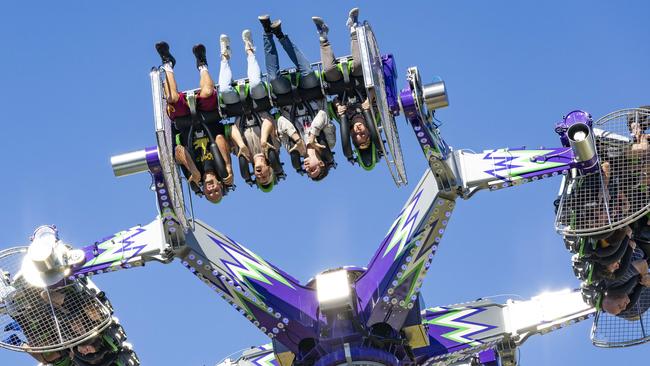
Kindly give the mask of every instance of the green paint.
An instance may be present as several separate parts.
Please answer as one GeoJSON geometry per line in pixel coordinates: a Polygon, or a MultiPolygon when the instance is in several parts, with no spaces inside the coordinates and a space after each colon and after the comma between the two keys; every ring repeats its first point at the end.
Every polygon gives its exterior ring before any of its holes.
{"type": "Polygon", "coordinates": [[[451,320],[454,321],[458,313],[467,309],[455,309],[453,310],[449,310],[449,313],[433,319],[424,321],[424,324],[431,324],[455,329],[454,331],[442,334],[443,337],[454,342],[463,343],[467,343],[472,346],[480,345],[480,342],[468,340],[455,336],[460,333],[465,332],[470,329],[470,327],[447,323],[446,320],[452,318],[451,320]]]}

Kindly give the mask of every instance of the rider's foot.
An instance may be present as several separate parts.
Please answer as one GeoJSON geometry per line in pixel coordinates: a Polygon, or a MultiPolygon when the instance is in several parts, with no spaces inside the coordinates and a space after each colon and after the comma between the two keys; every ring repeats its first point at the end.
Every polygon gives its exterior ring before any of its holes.
{"type": "Polygon", "coordinates": [[[359,8],[354,7],[356,8],[351,9],[349,13],[349,16],[346,22],[346,26],[352,31],[354,27],[358,26],[358,24],[359,8]]]}
{"type": "Polygon", "coordinates": [[[171,55],[169,48],[169,45],[164,41],[162,41],[155,44],[156,51],[157,51],[161,58],[163,65],[166,64],[171,64],[172,69],[174,67],[176,62],[175,58],[171,55]]]}
{"type": "Polygon", "coordinates": [[[207,66],[206,49],[206,47],[202,44],[198,44],[194,46],[193,45],[192,51],[196,59],[196,63],[197,69],[202,67],[203,66],[207,66]]]}
{"type": "Polygon", "coordinates": [[[327,41],[329,29],[327,25],[321,17],[313,16],[312,20],[316,26],[320,39],[322,42],[327,41]]]}
{"type": "Polygon", "coordinates": [[[242,33],[242,38],[244,43],[245,49],[248,52],[253,53],[255,52],[255,48],[252,39],[251,31],[249,29],[245,29],[242,33]]]}
{"type": "Polygon", "coordinates": [[[258,19],[262,25],[265,33],[271,33],[271,23],[270,16],[267,14],[262,15],[258,16],[258,19]]]}
{"type": "Polygon", "coordinates": [[[279,39],[281,39],[285,37],[285,36],[282,31],[281,26],[281,20],[276,20],[272,22],[270,28],[272,33],[279,39]]]}
{"type": "Polygon", "coordinates": [[[229,60],[231,52],[230,49],[230,41],[228,36],[224,34],[221,34],[220,39],[220,52],[222,59],[227,60],[229,60]]]}

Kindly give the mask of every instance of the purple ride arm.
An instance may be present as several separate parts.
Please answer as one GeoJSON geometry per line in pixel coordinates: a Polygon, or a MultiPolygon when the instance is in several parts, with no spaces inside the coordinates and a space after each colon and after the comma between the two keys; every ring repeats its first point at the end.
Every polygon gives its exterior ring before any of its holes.
{"type": "Polygon", "coordinates": [[[428,119],[421,102],[416,103],[422,93],[417,68],[409,71],[409,88],[402,90],[400,97],[402,107],[415,133],[430,166],[385,237],[363,276],[355,284],[361,310],[367,315],[367,326],[386,321],[395,329],[401,329],[404,325],[410,310],[415,307],[421,283],[436,251],[452,212],[457,194],[467,198],[473,190],[484,188],[504,188],[567,171],[574,158],[571,148],[530,150],[516,149],[505,149],[488,151],[483,154],[454,153],[441,137],[437,128],[428,119]]]}
{"type": "Polygon", "coordinates": [[[462,150],[453,151],[441,136],[438,128],[432,123],[423,105],[420,78],[417,69],[411,68],[408,75],[409,86],[400,92],[400,100],[406,117],[413,130],[439,186],[445,189],[456,189],[464,198],[468,198],[474,190],[487,188],[493,190],[509,187],[567,172],[574,164],[574,153],[570,147],[532,149],[518,148],[507,148],[487,150],[481,153],[473,153],[462,150]]]}
{"type": "Polygon", "coordinates": [[[186,242],[187,250],[180,257],[183,265],[226,300],[259,329],[276,342],[276,352],[281,353],[286,349],[298,355],[298,342],[305,338],[318,338],[316,331],[318,322],[316,293],[313,289],[301,286],[297,280],[266,261],[238,243],[197,220],[195,230],[186,234],[186,242]]]}
{"type": "Polygon", "coordinates": [[[380,322],[387,322],[395,329],[401,329],[410,311],[416,305],[421,283],[431,263],[454,207],[454,197],[439,191],[433,175],[427,171],[415,189],[385,237],[370,263],[366,272],[356,281],[356,289],[361,310],[367,314],[367,326],[380,322]]]}
{"type": "MultiPolygon", "coordinates": [[[[583,303],[580,291],[561,291],[551,294],[550,298],[544,301],[533,299],[518,301],[508,301],[504,303],[495,303],[489,300],[479,300],[460,304],[427,308],[421,310],[421,324],[427,328],[424,332],[416,335],[419,340],[413,347],[416,365],[455,364],[466,361],[468,365],[471,358],[478,360],[480,365],[494,365],[493,361],[500,360],[502,365],[508,361],[513,362],[516,357],[516,348],[522,345],[530,336],[552,332],[570,324],[586,320],[594,315],[595,309],[583,303]],[[563,303],[562,307],[552,306],[557,303],[563,303]]],[[[229,360],[216,366],[256,366],[279,365],[278,359],[274,358],[272,345],[264,345],[244,351],[242,356],[233,361],[229,360]]]]}
{"type": "MultiPolygon", "coordinates": [[[[176,253],[182,264],[198,278],[216,292],[264,333],[292,352],[298,353],[298,343],[301,339],[317,337],[315,331],[318,320],[316,294],[314,290],[300,285],[298,281],[231,239],[197,220],[194,230],[185,234],[185,246],[176,253]]],[[[164,222],[158,219],[145,226],[137,226],[101,240],[97,243],[82,248],[85,254],[84,262],[72,269],[71,279],[111,272],[141,265],[150,260],[165,262],[171,261],[172,255],[163,255],[172,249],[165,241],[161,232],[164,222]]]]}

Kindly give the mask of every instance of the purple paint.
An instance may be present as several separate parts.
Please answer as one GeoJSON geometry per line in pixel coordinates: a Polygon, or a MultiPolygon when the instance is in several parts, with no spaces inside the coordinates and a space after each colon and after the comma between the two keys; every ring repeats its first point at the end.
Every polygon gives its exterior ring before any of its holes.
{"type": "Polygon", "coordinates": [[[411,119],[413,115],[418,113],[417,112],[412,92],[410,88],[406,88],[401,90],[400,95],[400,99],[402,107],[407,118],[411,119]]]}
{"type": "Polygon", "coordinates": [[[498,357],[496,351],[493,349],[489,349],[484,351],[483,351],[478,354],[479,362],[482,364],[488,364],[492,363],[497,362],[498,357]]]}
{"type": "Polygon", "coordinates": [[[398,91],[396,83],[397,75],[396,65],[395,60],[392,54],[387,54],[381,56],[382,63],[383,69],[382,68],[385,84],[385,88],[388,106],[394,116],[398,116],[400,110],[398,100],[398,91]]]}
{"type": "Polygon", "coordinates": [[[153,146],[145,148],[145,156],[147,164],[151,173],[156,174],[161,172],[161,166],[159,158],[157,146],[153,146]]]}
{"type": "MultiPolygon", "coordinates": [[[[399,245],[395,245],[389,252],[384,255],[396,232],[413,221],[417,219],[419,213],[416,209],[420,198],[423,192],[421,189],[408,203],[412,205],[411,210],[403,223],[396,224],[382,242],[379,248],[368,266],[368,270],[358,279],[356,283],[357,295],[360,299],[359,304],[364,311],[372,311],[372,299],[380,299],[386,295],[386,291],[398,269],[403,264],[407,250],[403,251],[400,258],[395,258],[395,252],[399,249],[399,245]]],[[[406,237],[402,239],[408,242],[412,237],[413,233],[416,228],[412,227],[406,237]]],[[[403,216],[406,212],[402,211],[398,217],[403,216]]]]}

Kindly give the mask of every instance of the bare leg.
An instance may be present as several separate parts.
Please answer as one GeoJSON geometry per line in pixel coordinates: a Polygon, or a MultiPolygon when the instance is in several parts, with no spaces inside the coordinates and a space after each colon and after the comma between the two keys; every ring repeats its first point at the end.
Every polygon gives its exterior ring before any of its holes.
{"type": "Polygon", "coordinates": [[[214,82],[206,67],[200,71],[200,97],[205,98],[212,96],[214,92],[214,82]]]}
{"type": "Polygon", "coordinates": [[[177,85],[173,71],[165,70],[166,79],[164,83],[164,89],[165,97],[168,103],[173,104],[179,101],[179,95],[177,85]]]}

